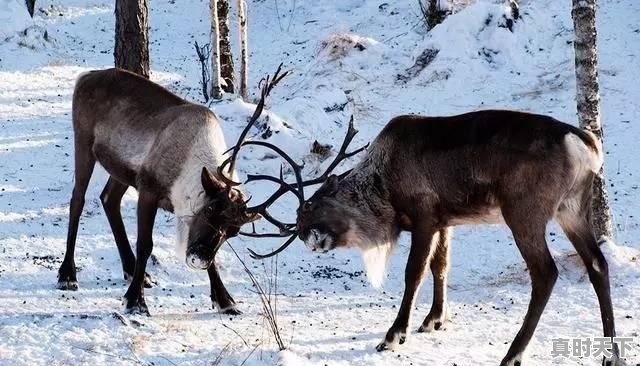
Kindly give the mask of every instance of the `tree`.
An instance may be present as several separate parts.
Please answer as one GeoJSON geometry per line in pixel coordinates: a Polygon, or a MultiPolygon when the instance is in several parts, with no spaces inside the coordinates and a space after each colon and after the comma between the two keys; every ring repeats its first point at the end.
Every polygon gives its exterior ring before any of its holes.
{"type": "MultiPolygon", "coordinates": [[[[601,121],[599,87],[598,81],[596,40],[597,36],[596,25],[596,0],[573,0],[572,16],[575,30],[575,42],[574,40],[576,82],[577,92],[576,96],[578,117],[580,127],[592,132],[602,141],[603,133],[601,121]]],[[[611,239],[613,235],[613,228],[603,168],[597,176],[594,182],[594,195],[592,220],[597,238],[604,236],[611,239]]]]}
{"type": "Polygon", "coordinates": [[[229,37],[228,17],[229,11],[229,4],[228,0],[217,0],[217,10],[219,38],[219,51],[220,73],[223,82],[222,89],[228,93],[234,93],[235,85],[234,66],[229,37]]]}
{"type": "Polygon", "coordinates": [[[426,25],[428,30],[432,29],[437,25],[441,23],[450,13],[450,6],[448,0],[419,0],[420,8],[426,25]]]}
{"type": "Polygon", "coordinates": [[[241,47],[241,59],[240,82],[240,94],[244,101],[247,99],[248,68],[248,56],[247,33],[247,28],[246,5],[245,0],[238,0],[239,28],[240,39],[241,47]]]}
{"type": "Polygon", "coordinates": [[[116,67],[125,69],[149,78],[149,47],[148,24],[148,4],[147,0],[116,0],[115,11],[116,16],[114,57],[116,67]]]}
{"type": "Polygon", "coordinates": [[[36,0],[25,0],[25,1],[29,15],[33,18],[35,10],[35,4],[36,0]]]}
{"type": "Polygon", "coordinates": [[[212,98],[218,99],[222,98],[221,77],[220,56],[220,37],[219,28],[218,5],[218,0],[210,0],[209,4],[211,24],[210,28],[211,46],[211,69],[210,73],[211,79],[211,90],[210,94],[212,98]]]}

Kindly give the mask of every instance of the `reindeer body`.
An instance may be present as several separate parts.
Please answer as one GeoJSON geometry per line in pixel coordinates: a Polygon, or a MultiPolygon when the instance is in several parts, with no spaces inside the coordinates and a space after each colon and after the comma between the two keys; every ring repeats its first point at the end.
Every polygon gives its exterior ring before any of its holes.
{"type": "MultiPolygon", "coordinates": [[[[135,74],[120,69],[109,69],[89,72],[80,76],[74,90],[72,114],[75,144],[75,185],[71,202],[69,230],[65,259],[60,269],[58,288],[77,290],[77,283],[73,258],[79,217],[82,211],[84,196],[96,161],[102,165],[110,176],[101,198],[119,250],[126,279],[134,278],[126,296],[128,310],[147,312],[142,295],[142,280],[149,281],[137,268],[145,265],[152,248],[151,233],[157,207],[176,213],[179,245],[185,251],[189,241],[199,241],[198,248],[207,246],[205,235],[193,229],[196,218],[211,200],[203,181],[215,186],[215,176],[206,176],[203,167],[216,168],[221,164],[226,145],[218,119],[208,108],[190,103],[152,82],[135,74]],[[130,185],[139,191],[138,214],[138,262],[131,250],[119,210],[122,196],[130,185]]],[[[234,303],[221,281],[212,260],[217,247],[209,254],[211,262],[199,265],[208,269],[212,287],[212,299],[222,310],[232,312],[234,303]]],[[[233,200],[241,200],[242,194],[235,190],[233,200]]],[[[210,191],[216,191],[218,187],[212,187],[210,191]]]]}
{"type": "Polygon", "coordinates": [[[447,117],[400,116],[392,119],[375,140],[363,160],[344,178],[332,177],[317,191],[298,213],[299,235],[311,249],[329,250],[341,246],[358,246],[362,250],[368,273],[374,285],[381,282],[388,256],[402,230],[412,232],[411,248],[405,274],[405,293],[396,319],[377,350],[385,350],[404,342],[415,297],[428,265],[434,276],[434,295],[432,309],[418,331],[438,330],[447,318],[446,286],[449,257],[450,227],[462,224],[507,223],[530,271],[533,287],[531,303],[523,324],[501,365],[510,366],[522,364],[522,354],[531,338],[557,278],[557,270],[545,240],[546,224],[555,217],[583,259],[599,299],[605,336],[612,337],[615,333],[606,262],[592,233],[590,222],[590,211],[593,178],[602,166],[602,151],[599,142],[592,134],[545,116],[512,111],[487,110],[447,117]]]}
{"type": "Polygon", "coordinates": [[[164,208],[180,216],[191,215],[201,204],[198,200],[198,193],[202,191],[200,180],[200,167],[205,166],[217,167],[222,161],[222,155],[227,148],[219,122],[214,113],[206,107],[189,103],[158,85],[124,70],[110,69],[90,72],[81,76],[78,80],[74,94],[73,122],[77,145],[83,144],[90,147],[97,160],[111,176],[128,185],[143,190],[154,190],[161,195],[164,208]]]}

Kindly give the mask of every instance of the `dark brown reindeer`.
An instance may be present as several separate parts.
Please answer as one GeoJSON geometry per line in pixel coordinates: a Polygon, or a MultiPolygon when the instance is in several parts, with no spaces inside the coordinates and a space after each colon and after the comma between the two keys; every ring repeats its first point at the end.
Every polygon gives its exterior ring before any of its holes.
{"type": "MultiPolygon", "coordinates": [[[[312,249],[326,251],[339,247],[354,246],[362,249],[366,266],[373,282],[381,282],[387,258],[402,230],[411,232],[411,246],[405,273],[405,291],[397,317],[377,348],[380,352],[405,342],[416,293],[424,277],[426,268],[430,267],[434,277],[433,306],[418,331],[422,332],[440,329],[446,318],[446,286],[449,263],[449,227],[462,224],[507,223],[530,272],[532,287],[531,300],[524,321],[501,364],[505,366],[523,365],[522,355],[530,341],[552,291],[558,272],[545,240],[545,229],[550,219],[556,219],[583,260],[599,301],[605,337],[615,337],[615,330],[607,263],[599,247],[590,223],[593,178],[602,166],[602,149],[597,139],[590,133],[546,116],[513,111],[487,110],[447,117],[400,116],[392,119],[378,136],[361,162],[344,177],[331,176],[298,211],[297,226],[300,238],[312,249]]],[[[614,366],[623,365],[614,346],[614,356],[602,363],[614,366]]]]}
{"type": "MultiPolygon", "coordinates": [[[[147,79],[121,69],[110,69],[89,72],[79,77],[74,91],[72,111],[75,147],[75,183],[70,204],[69,224],[65,257],[59,271],[58,288],[65,290],[78,290],[74,253],[79,220],[84,204],[84,198],[96,161],[111,175],[100,196],[121,258],[125,279],[132,281],[124,297],[126,312],[149,313],[143,295],[143,287],[151,287],[145,272],[146,264],[153,247],[152,232],[157,209],[161,208],[176,213],[178,243],[186,255],[186,263],[194,269],[206,269],[210,278],[213,306],[223,313],[238,314],[234,300],[227,291],[216,268],[215,254],[225,240],[238,234],[242,225],[255,220],[263,213],[272,221],[266,210],[278,197],[292,190],[283,184],[284,191],[275,198],[256,207],[247,207],[244,193],[226,183],[229,179],[222,175],[219,168],[224,161],[223,155],[227,149],[219,121],[213,112],[205,107],[188,102],[147,79]],[[138,190],[136,255],[132,252],[120,212],[121,199],[129,186],[138,190]]],[[[281,64],[273,78],[264,80],[261,98],[254,113],[241,137],[242,141],[263,110],[265,99],[271,90],[288,72],[280,74],[281,64]]],[[[231,165],[226,173],[235,176],[234,169],[231,165]]],[[[276,148],[265,142],[266,148],[276,148]]],[[[281,226],[281,232],[288,228],[281,226]]],[[[233,158],[238,154],[234,149],[233,158]]]]}

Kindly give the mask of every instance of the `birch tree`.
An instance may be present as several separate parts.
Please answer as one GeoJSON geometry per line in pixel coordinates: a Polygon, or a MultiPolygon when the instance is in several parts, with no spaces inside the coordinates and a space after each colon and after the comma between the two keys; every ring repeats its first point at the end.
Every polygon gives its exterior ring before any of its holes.
{"type": "MultiPolygon", "coordinates": [[[[600,102],[597,65],[596,28],[596,0],[573,0],[572,15],[575,33],[574,49],[575,53],[575,67],[577,92],[576,96],[578,117],[580,127],[592,132],[602,141],[603,133],[601,121],[600,102]]],[[[597,176],[594,183],[593,215],[592,219],[596,236],[612,238],[613,234],[613,228],[603,168],[597,176]]]]}
{"type": "Polygon", "coordinates": [[[240,94],[243,100],[247,100],[248,69],[248,55],[247,32],[247,26],[246,7],[245,0],[238,0],[239,28],[241,51],[240,85],[240,94]]]}
{"type": "Polygon", "coordinates": [[[210,69],[211,83],[210,94],[212,98],[218,99],[222,98],[220,58],[220,40],[218,12],[218,0],[210,0],[209,4],[211,25],[210,27],[211,47],[211,71],[210,69]]]}
{"type": "Polygon", "coordinates": [[[217,0],[219,40],[220,75],[221,76],[222,88],[224,92],[231,93],[235,93],[235,88],[234,65],[231,48],[229,34],[228,18],[230,9],[228,0],[217,0]]]}
{"type": "Polygon", "coordinates": [[[115,31],[115,38],[114,57],[116,67],[122,68],[149,78],[149,47],[148,24],[148,4],[147,0],[116,0],[115,9],[116,20],[115,31]]]}

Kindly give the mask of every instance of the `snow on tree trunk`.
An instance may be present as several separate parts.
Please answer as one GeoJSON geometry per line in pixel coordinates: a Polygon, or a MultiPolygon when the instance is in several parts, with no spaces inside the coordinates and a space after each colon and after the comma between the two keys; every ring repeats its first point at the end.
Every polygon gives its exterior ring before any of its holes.
{"type": "Polygon", "coordinates": [[[210,94],[212,98],[217,99],[222,98],[220,62],[220,38],[218,22],[219,21],[218,14],[218,0],[210,0],[209,4],[211,24],[210,31],[211,43],[211,90],[210,94]]]}
{"type": "Polygon", "coordinates": [[[240,31],[239,29],[241,48],[241,58],[240,81],[240,94],[243,100],[247,100],[248,66],[248,56],[247,33],[247,26],[246,7],[245,0],[238,0],[238,5],[239,23],[240,31]]]}
{"type": "Polygon", "coordinates": [[[217,0],[218,21],[219,41],[220,74],[222,81],[222,89],[228,93],[234,93],[235,85],[234,66],[229,36],[228,16],[229,12],[229,4],[228,0],[217,0]]]}
{"type": "Polygon", "coordinates": [[[148,14],[148,4],[147,0],[116,0],[115,10],[116,16],[114,57],[116,67],[125,69],[141,75],[148,78],[149,77],[148,14]]]}
{"type": "MultiPolygon", "coordinates": [[[[602,140],[603,134],[601,121],[597,64],[596,29],[596,0],[573,0],[572,18],[574,23],[575,35],[574,47],[575,51],[575,66],[577,94],[576,94],[578,117],[580,127],[592,132],[602,140]]],[[[597,238],[603,237],[612,238],[613,228],[604,175],[604,169],[602,169],[597,176],[594,183],[594,195],[592,220],[597,238]]]]}

